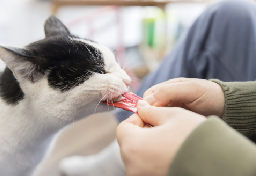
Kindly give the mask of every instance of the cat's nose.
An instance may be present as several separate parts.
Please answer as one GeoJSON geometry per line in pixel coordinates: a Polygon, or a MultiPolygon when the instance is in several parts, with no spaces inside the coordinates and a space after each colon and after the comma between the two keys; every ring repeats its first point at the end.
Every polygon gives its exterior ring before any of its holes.
{"type": "Polygon", "coordinates": [[[124,70],[120,70],[117,72],[119,76],[126,85],[129,86],[131,83],[131,79],[124,70]]]}
{"type": "Polygon", "coordinates": [[[123,81],[128,87],[131,83],[131,78],[128,76],[127,76],[123,78],[123,81]]]}

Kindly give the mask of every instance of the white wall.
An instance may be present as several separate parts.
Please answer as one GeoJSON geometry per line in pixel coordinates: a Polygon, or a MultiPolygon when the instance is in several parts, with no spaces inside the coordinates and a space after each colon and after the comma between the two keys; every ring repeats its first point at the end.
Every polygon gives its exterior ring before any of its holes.
{"type": "MultiPolygon", "coordinates": [[[[4,45],[20,47],[24,46],[33,41],[43,38],[44,34],[43,33],[43,29],[42,24],[43,26],[44,21],[51,13],[51,9],[49,4],[45,2],[38,2],[31,0],[0,0],[0,45],[4,45]]],[[[1,61],[0,63],[0,72],[5,67],[1,61]]]]}
{"type": "MultiPolygon", "coordinates": [[[[24,46],[34,41],[44,37],[43,26],[45,19],[51,15],[51,6],[49,2],[44,2],[33,0],[0,0],[0,45],[6,45],[20,47],[24,46]]],[[[140,7],[129,7],[122,9],[122,21],[124,33],[123,39],[126,46],[133,46],[141,42],[142,35],[142,29],[141,22],[143,15],[143,9],[140,7]]],[[[198,15],[202,12],[206,5],[198,5],[188,4],[186,5],[172,4],[168,6],[168,10],[175,11],[186,26],[189,26],[198,15]]],[[[57,15],[66,25],[78,18],[85,16],[93,11],[103,7],[67,7],[60,9],[57,15]]],[[[118,39],[118,29],[115,23],[110,23],[109,27],[98,33],[94,39],[95,40],[112,48],[116,47],[118,39]]],[[[84,37],[88,37],[89,32],[88,29],[88,23],[85,23],[69,29],[75,34],[84,37]]],[[[100,29],[99,27],[114,19],[114,12],[110,13],[104,14],[93,24],[96,28],[100,29]]],[[[0,72],[5,66],[0,60],[0,72]]]]}

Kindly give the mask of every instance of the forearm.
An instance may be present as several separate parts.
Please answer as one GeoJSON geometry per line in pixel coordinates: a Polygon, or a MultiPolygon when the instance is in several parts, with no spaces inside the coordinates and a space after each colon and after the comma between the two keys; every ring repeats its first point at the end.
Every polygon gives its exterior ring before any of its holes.
{"type": "Polygon", "coordinates": [[[169,176],[180,176],[184,175],[197,176],[217,176],[224,176],[229,175],[238,176],[242,175],[245,176],[256,175],[256,146],[243,136],[228,126],[216,117],[212,117],[214,118],[210,118],[198,127],[193,131],[182,145],[175,157],[169,170],[169,176]]]}
{"type": "Polygon", "coordinates": [[[250,137],[256,135],[256,82],[222,82],[218,80],[210,80],[217,83],[221,86],[225,96],[225,107],[224,114],[222,118],[225,122],[238,131],[244,135],[248,137],[250,137]]]}

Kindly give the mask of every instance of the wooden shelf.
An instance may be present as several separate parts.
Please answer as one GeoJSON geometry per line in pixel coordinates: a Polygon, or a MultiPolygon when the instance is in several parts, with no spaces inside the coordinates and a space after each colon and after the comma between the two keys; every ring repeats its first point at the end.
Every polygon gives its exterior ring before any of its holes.
{"type": "Polygon", "coordinates": [[[194,1],[192,0],[164,0],[160,1],[152,0],[52,0],[52,2],[54,6],[54,13],[56,13],[58,8],[62,6],[73,5],[85,5],[90,6],[88,5],[99,6],[113,5],[116,6],[154,6],[165,7],[167,4],[172,3],[207,3],[211,1],[211,0],[194,1]]]}
{"type": "Polygon", "coordinates": [[[53,5],[53,14],[56,14],[59,8],[63,6],[83,5],[86,6],[157,6],[163,9],[164,9],[167,4],[172,3],[208,3],[212,1],[213,0],[163,0],[159,1],[155,0],[51,0],[53,5]]]}
{"type": "Polygon", "coordinates": [[[53,2],[58,4],[61,5],[103,5],[101,6],[108,5],[125,6],[152,6],[165,5],[171,2],[169,1],[146,1],[128,0],[130,1],[122,0],[53,0],[53,2]]]}

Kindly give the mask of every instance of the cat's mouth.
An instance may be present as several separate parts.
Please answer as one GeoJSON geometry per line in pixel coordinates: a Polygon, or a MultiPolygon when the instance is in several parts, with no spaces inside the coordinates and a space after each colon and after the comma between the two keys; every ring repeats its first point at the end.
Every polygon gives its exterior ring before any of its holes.
{"type": "Polygon", "coordinates": [[[123,99],[124,99],[123,95],[120,95],[111,99],[113,100],[111,101],[115,102],[119,101],[123,99]]]}
{"type": "Polygon", "coordinates": [[[122,95],[120,95],[116,97],[110,98],[112,99],[107,98],[107,99],[101,101],[102,103],[107,104],[112,104],[120,101],[126,97],[123,97],[123,93],[122,95]]]}

